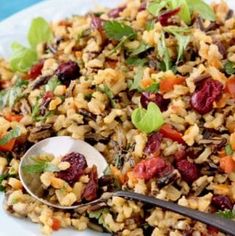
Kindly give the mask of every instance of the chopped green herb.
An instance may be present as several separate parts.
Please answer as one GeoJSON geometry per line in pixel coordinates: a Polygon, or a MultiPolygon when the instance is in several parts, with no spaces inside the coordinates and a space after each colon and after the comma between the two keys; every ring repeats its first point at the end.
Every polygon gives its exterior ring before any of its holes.
{"type": "Polygon", "coordinates": [[[99,221],[97,222],[102,225],[108,230],[109,230],[109,228],[106,224],[104,219],[105,215],[109,213],[109,210],[106,208],[102,208],[100,209],[95,211],[91,211],[88,213],[90,218],[93,218],[99,221]]]}
{"type": "Polygon", "coordinates": [[[27,48],[24,46],[16,42],[12,44],[12,48],[13,54],[10,59],[10,64],[13,71],[25,72],[29,70],[32,66],[38,59],[37,53],[36,50],[36,46],[40,43],[48,42],[51,40],[52,36],[52,32],[48,24],[43,18],[39,17],[33,20],[28,33],[28,40],[31,46],[31,48],[27,48]]]}
{"type": "Polygon", "coordinates": [[[232,155],[233,153],[233,152],[232,148],[230,144],[229,144],[225,146],[225,151],[227,155],[232,155]]]}
{"type": "Polygon", "coordinates": [[[226,74],[231,75],[235,74],[235,64],[233,62],[229,61],[227,61],[224,66],[224,71],[225,69],[226,74]]]}
{"type": "Polygon", "coordinates": [[[5,191],[5,187],[1,185],[0,186],[0,192],[4,192],[5,191]]]}
{"type": "Polygon", "coordinates": [[[142,108],[138,108],[134,110],[131,116],[132,123],[133,123],[135,127],[142,131],[146,133],[150,133],[154,131],[159,129],[164,123],[164,120],[161,112],[159,108],[155,103],[151,102],[148,105],[147,110],[142,108]]]}
{"type": "Polygon", "coordinates": [[[131,57],[136,56],[146,51],[150,48],[151,48],[151,46],[143,42],[139,45],[140,46],[133,51],[132,52],[130,55],[131,57]]]}
{"type": "Polygon", "coordinates": [[[61,84],[61,83],[57,76],[53,76],[48,82],[45,86],[45,90],[48,91],[54,91],[57,86],[61,84]]]}
{"type": "Polygon", "coordinates": [[[186,49],[190,41],[190,37],[191,36],[182,34],[183,33],[188,32],[187,29],[188,28],[184,28],[173,26],[172,27],[168,27],[164,30],[166,31],[173,34],[176,38],[178,43],[178,51],[177,62],[175,63],[178,63],[181,59],[184,54],[184,52],[186,49]]]}
{"type": "Polygon", "coordinates": [[[48,23],[45,19],[41,17],[36,17],[38,18],[33,19],[28,33],[28,40],[32,48],[36,48],[37,45],[41,43],[49,42],[52,38],[52,31],[48,23]]]}
{"type": "Polygon", "coordinates": [[[163,0],[156,0],[151,2],[150,2],[147,7],[148,12],[155,16],[158,16],[162,9],[166,7],[168,4],[169,3],[165,0],[161,1],[163,0]]]}
{"type": "Polygon", "coordinates": [[[143,90],[146,92],[154,93],[158,92],[159,88],[159,83],[153,82],[150,86],[143,90]]]}
{"type": "Polygon", "coordinates": [[[123,39],[125,37],[129,39],[134,39],[136,36],[136,32],[129,26],[123,23],[116,21],[106,21],[104,25],[104,29],[106,34],[110,39],[119,41],[123,39]]]}
{"type": "MultiPolygon", "coordinates": [[[[179,15],[182,20],[187,24],[189,25],[191,22],[191,15],[188,3],[187,4],[187,0],[178,0],[177,2],[177,6],[174,8],[179,7],[180,7],[180,10],[179,15]]],[[[172,2],[174,2],[173,0],[172,2]]]]}
{"type": "Polygon", "coordinates": [[[121,39],[121,41],[114,47],[110,53],[111,56],[113,53],[117,53],[117,51],[123,47],[125,43],[128,39],[129,38],[123,37],[125,38],[121,39]]]}
{"type": "Polygon", "coordinates": [[[146,30],[149,31],[153,30],[154,29],[155,21],[153,20],[149,21],[148,21],[146,25],[146,30]]]}
{"type": "Polygon", "coordinates": [[[227,210],[221,211],[221,210],[216,213],[217,215],[226,219],[235,219],[235,212],[231,210],[227,210]]]}
{"type": "Polygon", "coordinates": [[[130,87],[129,88],[130,92],[132,90],[140,90],[140,83],[143,78],[144,70],[144,68],[143,67],[139,67],[137,70],[136,74],[134,75],[134,79],[130,87]]]}
{"type": "Polygon", "coordinates": [[[15,177],[15,175],[11,174],[4,174],[0,175],[0,192],[1,192],[5,191],[5,187],[3,186],[2,185],[3,180],[5,180],[11,177],[15,177]]]}
{"type": "Polygon", "coordinates": [[[21,128],[17,127],[11,130],[5,135],[0,139],[0,145],[4,145],[8,143],[8,142],[14,138],[16,138],[20,136],[21,132],[20,133],[20,129],[21,128]]]}
{"type": "Polygon", "coordinates": [[[27,48],[16,42],[14,42],[11,46],[13,53],[13,54],[10,59],[10,64],[13,71],[25,72],[29,70],[33,64],[37,61],[37,54],[35,50],[28,48],[27,48]]]}
{"type": "Polygon", "coordinates": [[[11,108],[15,103],[17,101],[22,97],[23,97],[23,91],[26,87],[28,85],[28,81],[19,79],[17,79],[15,84],[11,86],[12,87],[7,90],[4,90],[0,92],[0,108],[9,107],[11,108]]]}
{"type": "Polygon", "coordinates": [[[165,71],[170,70],[170,69],[172,65],[171,59],[170,58],[169,51],[166,45],[165,35],[162,31],[160,39],[157,46],[157,53],[160,60],[162,60],[164,67],[162,68],[164,72],[165,71]]]}
{"type": "Polygon", "coordinates": [[[139,56],[135,56],[133,57],[129,57],[126,61],[126,62],[128,65],[139,66],[143,66],[148,62],[147,58],[142,58],[144,59],[137,57],[139,56]]]}
{"type": "Polygon", "coordinates": [[[36,102],[34,106],[33,107],[32,112],[32,116],[33,120],[35,120],[36,122],[38,115],[39,117],[40,109],[39,96],[36,100],[36,102]]]}
{"type": "Polygon", "coordinates": [[[107,97],[109,98],[111,105],[113,108],[116,107],[116,104],[114,100],[114,96],[112,92],[109,87],[105,84],[104,84],[102,88],[100,88],[101,91],[106,94],[107,97]]]}
{"type": "Polygon", "coordinates": [[[38,159],[35,157],[31,157],[31,160],[35,163],[31,164],[22,166],[22,170],[26,173],[34,173],[51,172],[57,172],[61,170],[56,166],[50,163],[49,160],[42,160],[38,159]]]}
{"type": "Polygon", "coordinates": [[[201,0],[187,0],[188,5],[191,11],[197,12],[202,18],[207,20],[214,21],[216,20],[216,18],[215,14],[212,9],[205,1],[201,0]]]}
{"type": "Polygon", "coordinates": [[[170,26],[169,26],[165,27],[164,26],[164,31],[174,34],[190,33],[190,29],[187,27],[170,26]]]}

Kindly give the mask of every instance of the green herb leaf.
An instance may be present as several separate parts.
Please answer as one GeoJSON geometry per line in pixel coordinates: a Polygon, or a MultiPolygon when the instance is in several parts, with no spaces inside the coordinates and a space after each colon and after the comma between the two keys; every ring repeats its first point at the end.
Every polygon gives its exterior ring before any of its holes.
{"type": "Polygon", "coordinates": [[[144,71],[143,67],[139,67],[137,70],[136,74],[134,75],[134,79],[130,87],[129,88],[130,92],[132,90],[140,90],[140,82],[143,78],[144,71]]]}
{"type": "Polygon", "coordinates": [[[146,30],[149,31],[153,30],[154,29],[155,21],[153,20],[149,21],[148,21],[146,25],[146,30]]]}
{"type": "Polygon", "coordinates": [[[224,66],[224,71],[225,69],[226,74],[231,75],[235,74],[235,64],[233,62],[229,61],[227,61],[224,66]]]}
{"type": "Polygon", "coordinates": [[[165,71],[170,70],[170,69],[172,65],[171,59],[170,58],[169,51],[166,45],[165,35],[162,31],[160,39],[157,46],[157,52],[160,59],[161,60],[162,60],[164,64],[164,68],[163,70],[165,71]]]}
{"type": "Polygon", "coordinates": [[[138,48],[137,48],[133,51],[132,52],[130,55],[131,57],[136,56],[146,51],[150,48],[151,48],[151,46],[143,42],[141,42],[141,43],[138,48]]]}
{"type": "Polygon", "coordinates": [[[0,139],[0,145],[4,145],[8,143],[8,142],[14,138],[16,138],[20,136],[21,132],[20,133],[20,129],[21,128],[17,127],[15,128],[10,131],[0,139]]]}
{"type": "Polygon", "coordinates": [[[166,31],[173,34],[176,38],[178,43],[178,51],[177,62],[175,63],[178,63],[182,57],[190,41],[190,36],[188,35],[184,35],[181,33],[189,32],[187,28],[184,28],[173,26],[169,27],[168,27],[164,30],[166,31]]]}
{"type": "Polygon", "coordinates": [[[217,215],[226,219],[235,219],[235,212],[231,210],[227,210],[221,211],[221,210],[216,213],[217,215]]]}
{"type": "Polygon", "coordinates": [[[190,41],[190,36],[188,36],[176,34],[177,35],[175,35],[178,42],[178,55],[176,64],[177,63],[178,63],[184,54],[185,49],[186,51],[187,46],[190,41]]]}
{"type": "Polygon", "coordinates": [[[190,33],[190,29],[187,27],[170,26],[168,26],[164,28],[164,31],[174,34],[178,34],[176,33],[181,34],[186,33],[190,33]]]}
{"type": "Polygon", "coordinates": [[[48,82],[45,86],[45,90],[48,91],[54,91],[57,86],[61,84],[61,83],[57,76],[53,76],[48,82]]]}
{"type": "Polygon", "coordinates": [[[178,5],[180,8],[180,10],[179,15],[182,20],[188,25],[191,23],[191,15],[190,10],[188,4],[186,0],[178,0],[178,5]]]}
{"type": "Polygon", "coordinates": [[[148,12],[155,16],[158,16],[161,10],[167,6],[167,1],[155,0],[157,1],[150,2],[147,7],[148,12]]]}
{"type": "Polygon", "coordinates": [[[32,115],[33,120],[37,120],[37,118],[39,114],[40,110],[39,97],[36,99],[36,102],[34,106],[33,107],[31,117],[32,115]]]}
{"type": "Polygon", "coordinates": [[[14,43],[13,43],[11,47],[13,52],[13,54],[11,58],[10,59],[10,65],[13,71],[25,72],[29,70],[33,64],[37,61],[37,54],[35,50],[28,48],[27,48],[16,42],[14,43]]]}
{"type": "Polygon", "coordinates": [[[146,92],[153,93],[154,93],[158,92],[160,84],[159,86],[159,83],[153,82],[150,86],[143,90],[146,92]]]}
{"type": "Polygon", "coordinates": [[[100,88],[101,91],[106,94],[107,97],[109,98],[111,105],[113,108],[116,107],[116,104],[114,100],[114,96],[112,92],[109,87],[105,84],[104,83],[103,88],[100,88]]]}
{"type": "Polygon", "coordinates": [[[19,100],[23,95],[23,91],[26,87],[28,85],[28,81],[19,79],[17,79],[15,84],[11,86],[12,87],[7,90],[4,90],[0,92],[0,108],[8,107],[12,108],[12,107],[18,99],[19,100]]]}
{"type": "Polygon", "coordinates": [[[22,170],[26,173],[31,173],[31,174],[35,173],[50,172],[57,172],[61,170],[56,166],[53,164],[51,164],[49,159],[47,160],[41,160],[36,157],[32,156],[30,159],[34,162],[31,164],[22,166],[22,170]]]}
{"type": "Polygon", "coordinates": [[[110,39],[119,41],[123,39],[123,37],[125,37],[129,39],[132,39],[136,37],[136,32],[129,26],[123,23],[116,21],[106,21],[104,25],[104,29],[106,34],[110,39]]]}
{"type": "Polygon", "coordinates": [[[199,13],[199,14],[202,18],[207,20],[214,21],[216,20],[216,18],[215,14],[212,9],[207,3],[202,0],[187,0],[188,5],[190,9],[191,10],[199,13]]]}
{"type": "Polygon", "coordinates": [[[128,65],[139,66],[143,66],[148,62],[147,58],[143,58],[143,59],[136,56],[132,57],[129,57],[126,61],[126,62],[128,65]]]}
{"type": "Polygon", "coordinates": [[[2,185],[3,180],[5,180],[11,177],[15,177],[15,175],[11,174],[7,174],[9,173],[0,175],[0,192],[1,192],[5,191],[5,187],[3,186],[2,185]]]}
{"type": "Polygon", "coordinates": [[[49,42],[52,38],[52,31],[48,23],[45,19],[41,17],[36,17],[38,18],[33,19],[28,34],[28,40],[32,48],[36,48],[37,45],[41,43],[49,42]]]}
{"type": "Polygon", "coordinates": [[[225,146],[225,151],[227,155],[232,155],[233,153],[233,152],[232,148],[230,144],[229,144],[225,146]]]}
{"type": "Polygon", "coordinates": [[[147,110],[142,108],[139,108],[135,109],[131,116],[132,122],[135,126],[137,128],[142,131],[146,133],[150,133],[154,131],[159,129],[164,123],[164,120],[161,112],[159,108],[155,103],[151,102],[148,105],[147,110]]]}

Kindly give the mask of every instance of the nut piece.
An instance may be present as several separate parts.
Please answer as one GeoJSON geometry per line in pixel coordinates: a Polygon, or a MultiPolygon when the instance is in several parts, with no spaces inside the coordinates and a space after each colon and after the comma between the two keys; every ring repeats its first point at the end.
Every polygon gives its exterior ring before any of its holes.
{"type": "Polygon", "coordinates": [[[58,168],[61,170],[68,170],[66,169],[70,168],[70,163],[68,162],[62,162],[58,164],[58,168]]]}
{"type": "Polygon", "coordinates": [[[49,172],[47,172],[43,173],[40,177],[41,182],[42,182],[45,187],[49,187],[51,185],[52,181],[52,180],[54,177],[53,173],[49,172]]]}

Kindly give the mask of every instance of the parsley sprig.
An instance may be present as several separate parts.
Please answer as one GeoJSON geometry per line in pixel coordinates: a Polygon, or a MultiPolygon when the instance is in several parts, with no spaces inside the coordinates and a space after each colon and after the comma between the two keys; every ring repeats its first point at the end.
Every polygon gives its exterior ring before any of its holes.
{"type": "Polygon", "coordinates": [[[46,159],[44,160],[40,159],[34,156],[30,158],[32,160],[32,164],[24,165],[22,168],[22,169],[25,173],[29,173],[31,174],[35,173],[52,172],[57,172],[61,170],[55,165],[49,162],[51,161],[46,159]]]}
{"type": "Polygon", "coordinates": [[[129,39],[133,39],[136,37],[136,33],[133,29],[133,28],[129,26],[124,23],[116,21],[106,21],[104,25],[104,29],[107,36],[110,39],[119,41],[123,39],[124,37],[129,39]]]}
{"type": "Polygon", "coordinates": [[[151,14],[155,16],[159,16],[159,15],[164,8],[172,10],[178,8],[176,7],[180,7],[179,17],[187,24],[191,24],[192,15],[195,11],[197,13],[204,19],[212,21],[215,21],[216,17],[214,12],[210,6],[202,0],[156,0],[152,1],[148,4],[147,9],[151,14]]]}

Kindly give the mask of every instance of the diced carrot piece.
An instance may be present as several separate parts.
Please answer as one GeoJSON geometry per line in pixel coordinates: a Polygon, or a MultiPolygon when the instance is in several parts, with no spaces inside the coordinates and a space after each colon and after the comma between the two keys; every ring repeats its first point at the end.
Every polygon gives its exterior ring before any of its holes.
{"type": "Polygon", "coordinates": [[[13,148],[15,144],[16,139],[13,139],[11,140],[7,143],[3,145],[0,145],[0,151],[12,151],[13,148]]]}
{"type": "Polygon", "coordinates": [[[227,156],[220,158],[220,167],[225,173],[229,173],[228,174],[233,172],[234,170],[235,172],[235,161],[231,158],[233,157],[227,156]]]}
{"type": "Polygon", "coordinates": [[[4,115],[4,118],[9,121],[11,121],[9,122],[15,121],[19,122],[23,117],[22,115],[12,114],[14,113],[8,113],[4,115]]]}
{"type": "Polygon", "coordinates": [[[52,228],[54,231],[58,231],[61,227],[61,223],[60,220],[59,220],[55,218],[53,218],[52,221],[52,228]]]}
{"type": "Polygon", "coordinates": [[[174,89],[174,85],[179,85],[184,83],[185,82],[185,78],[181,77],[173,76],[169,76],[169,77],[161,79],[160,84],[160,91],[161,93],[165,93],[169,92],[174,89]]]}
{"type": "Polygon", "coordinates": [[[235,151],[235,132],[231,134],[230,137],[230,144],[232,148],[233,151],[235,151]]]}
{"type": "Polygon", "coordinates": [[[111,170],[114,176],[122,183],[126,182],[125,181],[125,177],[121,172],[121,171],[116,168],[117,167],[111,166],[111,170]]]}

